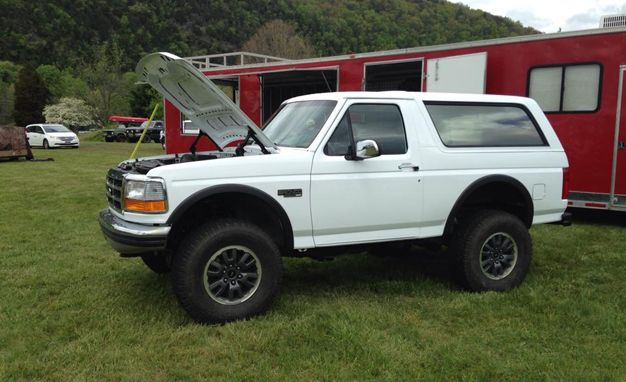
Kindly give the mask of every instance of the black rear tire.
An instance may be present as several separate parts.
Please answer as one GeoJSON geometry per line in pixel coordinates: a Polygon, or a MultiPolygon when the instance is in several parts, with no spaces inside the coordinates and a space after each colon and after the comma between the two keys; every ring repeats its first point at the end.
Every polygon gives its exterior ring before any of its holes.
{"type": "Polygon", "coordinates": [[[153,271],[158,274],[162,274],[169,273],[171,270],[168,260],[164,255],[149,254],[145,254],[141,256],[142,260],[147,267],[153,271]]]}
{"type": "Polygon", "coordinates": [[[265,312],[279,291],[282,275],[282,261],[278,247],[268,234],[253,224],[243,221],[225,219],[206,224],[191,232],[183,241],[173,261],[172,276],[174,291],[182,306],[193,319],[201,323],[220,323],[248,318],[265,312]]]}
{"type": "Polygon", "coordinates": [[[532,241],[527,228],[519,218],[507,212],[495,210],[485,210],[477,212],[462,220],[454,235],[451,245],[452,254],[455,258],[455,272],[460,283],[465,288],[472,291],[502,291],[509,290],[519,285],[525,278],[530,265],[532,254],[532,241]]]}

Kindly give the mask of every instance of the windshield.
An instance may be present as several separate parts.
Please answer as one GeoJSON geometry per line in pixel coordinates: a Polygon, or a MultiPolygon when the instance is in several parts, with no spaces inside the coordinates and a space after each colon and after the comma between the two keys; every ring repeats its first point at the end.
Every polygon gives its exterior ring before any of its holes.
{"type": "Polygon", "coordinates": [[[64,126],[62,125],[46,125],[42,127],[47,133],[58,132],[70,132],[70,130],[64,126]]]}
{"type": "Polygon", "coordinates": [[[263,129],[264,134],[278,146],[302,148],[307,148],[318,134],[321,128],[329,117],[337,102],[329,100],[317,100],[313,101],[294,102],[284,105],[272,119],[268,122],[267,126],[263,129]]]}
{"type": "MultiPolygon", "coordinates": [[[[162,128],[162,121],[152,121],[150,127],[151,128],[162,128]]],[[[141,123],[140,128],[145,128],[148,122],[149,121],[145,121],[141,123]]]]}

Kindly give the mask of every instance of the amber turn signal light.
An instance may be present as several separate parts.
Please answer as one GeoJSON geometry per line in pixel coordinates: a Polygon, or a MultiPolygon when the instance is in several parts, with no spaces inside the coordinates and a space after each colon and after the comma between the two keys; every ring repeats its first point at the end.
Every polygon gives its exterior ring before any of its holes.
{"type": "Polygon", "coordinates": [[[157,213],[166,212],[166,204],[164,200],[150,200],[150,201],[131,199],[125,199],[124,207],[126,211],[144,212],[157,213]]]}

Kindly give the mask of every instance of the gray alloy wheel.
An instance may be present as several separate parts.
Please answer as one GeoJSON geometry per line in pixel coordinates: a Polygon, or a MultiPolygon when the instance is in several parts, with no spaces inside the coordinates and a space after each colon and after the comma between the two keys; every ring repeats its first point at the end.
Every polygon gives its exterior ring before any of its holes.
{"type": "Polygon", "coordinates": [[[234,305],[242,303],[251,297],[257,290],[262,278],[262,266],[256,254],[250,249],[246,247],[237,245],[233,245],[219,249],[209,259],[204,269],[204,276],[203,280],[205,289],[210,298],[216,302],[225,305],[234,305]]]}
{"type": "Polygon", "coordinates": [[[515,239],[509,234],[502,232],[497,232],[488,237],[484,242],[481,249],[480,262],[481,271],[488,278],[494,280],[499,280],[508,276],[516,266],[518,255],[518,248],[515,239]]]}

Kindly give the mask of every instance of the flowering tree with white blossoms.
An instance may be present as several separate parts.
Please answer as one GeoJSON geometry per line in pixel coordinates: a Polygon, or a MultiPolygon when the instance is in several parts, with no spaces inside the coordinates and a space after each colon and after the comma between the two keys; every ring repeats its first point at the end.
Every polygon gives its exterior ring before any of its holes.
{"type": "Polygon", "coordinates": [[[59,123],[64,125],[73,130],[77,130],[80,128],[84,128],[92,126],[96,124],[94,116],[94,112],[93,108],[80,99],[68,97],[64,97],[56,104],[45,106],[43,114],[47,123],[59,123]]]}

